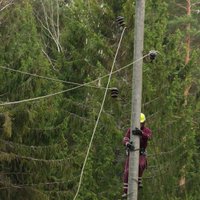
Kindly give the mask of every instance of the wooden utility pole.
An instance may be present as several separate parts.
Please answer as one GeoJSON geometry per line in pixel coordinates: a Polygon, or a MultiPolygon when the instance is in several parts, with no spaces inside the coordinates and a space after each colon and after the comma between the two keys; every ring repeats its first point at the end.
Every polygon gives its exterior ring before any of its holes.
{"type": "Polygon", "coordinates": [[[142,89],[142,69],[143,59],[141,59],[143,56],[143,49],[144,31],[144,27],[145,5],[145,0],[136,0],[135,13],[135,19],[134,40],[134,61],[136,61],[133,65],[133,71],[132,92],[132,104],[131,125],[131,133],[130,142],[132,142],[136,150],[136,151],[130,151],[129,166],[128,192],[128,200],[137,200],[138,198],[138,179],[139,159],[139,152],[137,149],[141,148],[140,147],[140,140],[139,136],[135,135],[132,134],[135,129],[135,127],[140,128],[140,115],[141,111],[142,89]]]}

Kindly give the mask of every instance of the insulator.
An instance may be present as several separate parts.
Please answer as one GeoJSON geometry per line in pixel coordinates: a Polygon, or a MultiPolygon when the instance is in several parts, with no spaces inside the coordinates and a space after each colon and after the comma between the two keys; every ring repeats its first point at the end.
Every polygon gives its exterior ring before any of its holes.
{"type": "Polygon", "coordinates": [[[109,89],[111,90],[111,97],[114,98],[118,97],[119,93],[119,92],[118,88],[113,88],[109,89]]]}
{"type": "Polygon", "coordinates": [[[150,60],[154,60],[155,59],[157,55],[157,51],[153,50],[152,49],[149,53],[149,56],[150,60]]]}
{"type": "Polygon", "coordinates": [[[124,17],[120,16],[119,16],[116,18],[116,21],[119,27],[125,28],[123,27],[125,26],[124,17]]]}

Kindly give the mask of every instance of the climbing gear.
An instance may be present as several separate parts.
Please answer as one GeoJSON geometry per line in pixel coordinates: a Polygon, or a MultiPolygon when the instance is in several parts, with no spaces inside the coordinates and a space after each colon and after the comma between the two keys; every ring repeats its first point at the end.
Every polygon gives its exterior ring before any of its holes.
{"type": "Polygon", "coordinates": [[[135,150],[135,148],[133,144],[131,143],[133,142],[129,142],[126,144],[126,148],[127,146],[128,150],[133,151],[135,150]]]}
{"type": "Polygon", "coordinates": [[[140,115],[140,123],[144,123],[146,120],[146,118],[144,114],[142,112],[140,115]]]}

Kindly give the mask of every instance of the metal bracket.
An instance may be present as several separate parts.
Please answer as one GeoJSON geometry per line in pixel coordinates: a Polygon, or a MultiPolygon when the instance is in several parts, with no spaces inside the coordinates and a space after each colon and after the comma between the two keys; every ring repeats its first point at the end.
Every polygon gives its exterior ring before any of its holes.
{"type": "Polygon", "coordinates": [[[128,151],[135,151],[135,146],[134,146],[132,141],[129,143],[133,146],[131,148],[127,148],[128,151]]]}

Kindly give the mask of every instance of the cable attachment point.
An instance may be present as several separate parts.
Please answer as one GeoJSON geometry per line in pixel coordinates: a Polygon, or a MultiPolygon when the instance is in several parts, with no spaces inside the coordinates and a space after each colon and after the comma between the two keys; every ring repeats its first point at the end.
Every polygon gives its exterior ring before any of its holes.
{"type": "Polygon", "coordinates": [[[149,57],[151,61],[155,60],[155,59],[157,55],[157,51],[153,50],[152,49],[149,53],[149,57]]]}
{"type": "Polygon", "coordinates": [[[116,22],[120,29],[123,29],[125,26],[124,17],[120,16],[119,15],[116,19],[116,22]]]}

